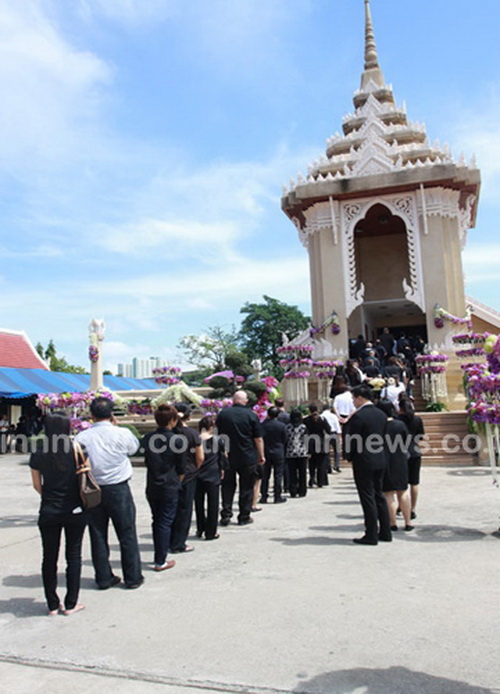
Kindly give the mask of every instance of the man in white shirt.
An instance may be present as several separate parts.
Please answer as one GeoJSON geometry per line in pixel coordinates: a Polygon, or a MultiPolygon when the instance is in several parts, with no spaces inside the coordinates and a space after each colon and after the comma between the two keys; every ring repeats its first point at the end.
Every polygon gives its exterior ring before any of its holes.
{"type": "MultiPolygon", "coordinates": [[[[333,411],[337,416],[342,428],[342,434],[345,435],[345,429],[347,423],[356,410],[352,397],[350,388],[345,384],[340,387],[340,392],[335,397],[333,401],[333,411]]],[[[344,460],[345,456],[343,456],[344,460]]]]}
{"type": "Polygon", "coordinates": [[[139,441],[128,429],[117,427],[112,413],[113,403],[105,397],[97,397],[91,403],[90,410],[95,422],[92,427],[79,433],[75,440],[84,446],[88,453],[94,475],[101,488],[102,496],[101,504],[88,512],[92,559],[95,571],[95,579],[99,588],[104,590],[120,583],[120,578],[113,573],[109,560],[108,527],[111,518],[120,546],[123,579],[127,588],[138,588],[144,581],[141,570],[141,562],[136,529],[136,512],[134,502],[128,482],[132,475],[132,467],[129,457],[139,449],[139,441]]]}
{"type": "MultiPolygon", "coordinates": [[[[340,423],[338,417],[333,410],[326,407],[320,416],[323,418],[329,423],[332,434],[330,436],[330,443],[333,447],[334,455],[334,465],[333,470],[339,473],[341,472],[340,463],[341,430],[340,423]]],[[[328,469],[331,473],[331,468],[328,469]]]]}

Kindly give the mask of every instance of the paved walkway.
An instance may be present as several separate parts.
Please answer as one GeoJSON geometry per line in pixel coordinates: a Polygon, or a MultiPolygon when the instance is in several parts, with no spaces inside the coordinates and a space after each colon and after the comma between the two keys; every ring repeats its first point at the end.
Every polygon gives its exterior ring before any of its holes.
{"type": "MultiPolygon", "coordinates": [[[[121,694],[192,694],[200,692],[367,694],[476,694],[500,693],[499,625],[500,583],[499,491],[492,486],[488,470],[481,468],[425,468],[423,474],[422,494],[415,533],[396,532],[394,542],[373,547],[357,546],[350,541],[362,533],[360,510],[349,469],[331,478],[330,488],[310,491],[306,499],[265,507],[252,526],[222,528],[219,542],[194,541],[196,552],[178,557],[175,569],[157,575],[145,564],[146,584],[136,592],[117,588],[104,592],[96,591],[86,542],[81,599],[88,609],[72,617],[47,618],[39,574],[40,543],[36,526],[37,497],[30,486],[29,471],[23,456],[0,456],[0,555],[1,565],[0,612],[0,678],[2,691],[16,694],[50,692],[100,693],[118,687],[121,694]]],[[[138,507],[140,539],[145,562],[152,554],[148,510],[144,495],[144,469],[135,469],[133,485],[138,507]]],[[[112,538],[113,559],[119,574],[117,542],[112,538]]]]}

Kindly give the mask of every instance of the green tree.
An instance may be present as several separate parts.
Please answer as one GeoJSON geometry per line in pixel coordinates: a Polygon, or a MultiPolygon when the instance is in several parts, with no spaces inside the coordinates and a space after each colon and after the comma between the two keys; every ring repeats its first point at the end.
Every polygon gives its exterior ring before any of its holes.
{"type": "Polygon", "coordinates": [[[199,336],[193,335],[184,336],[179,342],[178,347],[182,350],[187,361],[200,369],[208,366],[215,371],[223,370],[227,364],[226,360],[228,355],[238,351],[237,341],[238,334],[234,325],[229,332],[219,325],[216,325],[207,329],[206,333],[199,336]]]}
{"type": "Polygon", "coordinates": [[[47,360],[51,360],[56,357],[56,350],[55,345],[52,339],[51,339],[46,349],[45,350],[44,358],[47,360]]]}
{"type": "Polygon", "coordinates": [[[71,365],[67,361],[64,357],[59,357],[53,340],[51,339],[46,349],[44,350],[43,346],[39,341],[34,349],[46,360],[48,360],[51,371],[79,374],[87,374],[89,373],[84,367],[71,365]]]}
{"type": "Polygon", "coordinates": [[[276,350],[282,343],[282,334],[286,333],[289,339],[296,337],[300,332],[308,327],[310,319],[303,314],[297,306],[290,305],[277,299],[264,295],[264,303],[247,303],[241,308],[240,313],[245,314],[239,334],[239,342],[243,349],[250,359],[261,359],[264,365],[275,373],[279,375],[279,356],[276,350]]]}

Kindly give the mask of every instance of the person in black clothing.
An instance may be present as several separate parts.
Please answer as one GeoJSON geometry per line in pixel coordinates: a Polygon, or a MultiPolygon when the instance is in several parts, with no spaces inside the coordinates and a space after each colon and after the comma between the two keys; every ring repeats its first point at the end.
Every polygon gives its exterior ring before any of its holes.
{"type": "Polygon", "coordinates": [[[190,406],[180,402],[176,407],[179,417],[179,421],[174,432],[185,439],[185,475],[182,481],[176,515],[172,530],[170,541],[170,552],[175,553],[193,552],[194,547],[186,544],[191,524],[196,483],[196,477],[204,459],[204,454],[199,433],[187,424],[190,417],[190,406]]]}
{"type": "Polygon", "coordinates": [[[228,437],[229,447],[228,451],[229,467],[225,473],[222,483],[222,497],[221,526],[227,526],[233,514],[232,508],[236,485],[236,475],[239,479],[239,510],[238,521],[239,525],[246,525],[254,521],[250,516],[252,508],[254,483],[257,477],[257,465],[263,465],[265,461],[262,427],[256,414],[247,408],[248,400],[248,394],[241,389],[234,394],[232,407],[223,409],[217,416],[216,425],[219,433],[228,437]]]}
{"type": "Polygon", "coordinates": [[[406,426],[409,432],[411,438],[409,450],[408,471],[408,479],[410,487],[411,517],[413,521],[416,517],[416,508],[419,490],[421,462],[422,456],[419,444],[425,435],[424,427],[422,418],[415,414],[414,406],[410,398],[402,394],[399,400],[400,413],[398,417],[406,426]]]}
{"type": "Polygon", "coordinates": [[[393,350],[395,342],[395,338],[390,332],[389,327],[384,327],[382,333],[379,337],[381,343],[386,350],[387,358],[388,360],[394,354],[393,350]]]}
{"type": "Polygon", "coordinates": [[[284,405],[284,400],[281,398],[275,398],[274,405],[278,408],[279,412],[277,417],[278,421],[283,422],[285,425],[290,423],[290,414],[286,412],[284,405]]]}
{"type": "Polygon", "coordinates": [[[387,416],[374,406],[371,400],[372,392],[368,385],[360,385],[352,389],[352,396],[356,411],[349,419],[346,435],[344,439],[346,457],[353,465],[354,478],[364,515],[365,533],[362,537],[353,540],[356,544],[367,545],[377,545],[379,540],[387,542],[392,541],[388,506],[382,490],[382,481],[386,464],[386,452],[384,441],[387,422],[387,416]]]}
{"type": "Polygon", "coordinates": [[[200,436],[204,451],[204,459],[196,480],[195,503],[197,535],[200,539],[205,534],[205,540],[215,540],[219,538],[217,531],[217,525],[219,509],[219,492],[222,478],[227,467],[227,456],[225,450],[224,437],[214,435],[215,419],[208,415],[202,418],[199,423],[200,436]],[[205,497],[207,501],[207,507],[205,513],[205,497]]]}
{"type": "Polygon", "coordinates": [[[343,375],[347,383],[351,388],[362,383],[364,379],[363,373],[359,367],[359,364],[357,360],[347,360],[346,362],[344,374],[343,375]]]}
{"type": "MultiPolygon", "coordinates": [[[[152,530],[154,549],[154,571],[161,571],[173,568],[175,561],[167,561],[167,553],[169,548],[172,528],[176,515],[181,484],[185,473],[185,454],[178,449],[184,450],[185,446],[177,446],[178,440],[173,430],[178,424],[178,412],[172,405],[161,405],[154,414],[158,429],[144,437],[142,443],[145,453],[145,462],[147,470],[146,497],[150,506],[152,518],[152,530]]],[[[184,438],[180,441],[184,445],[184,438]]]]}
{"type": "Polygon", "coordinates": [[[375,345],[374,346],[375,352],[380,364],[384,364],[387,358],[387,351],[386,349],[379,338],[378,337],[375,341],[375,345]]]}
{"type": "Polygon", "coordinates": [[[46,438],[42,441],[38,449],[31,455],[30,463],[33,487],[42,496],[38,522],[43,547],[42,578],[50,617],[56,615],[61,611],[68,616],[85,608],[78,601],[82,561],[82,541],[87,521],[86,513],[82,508],[76,471],[76,465],[73,446],[70,439],[70,418],[62,411],[46,415],[44,425],[46,438]],[[63,607],[57,594],[57,567],[62,530],[65,534],[66,578],[66,594],[63,607]]]}
{"type": "Polygon", "coordinates": [[[304,421],[308,434],[309,472],[309,487],[316,485],[321,488],[328,485],[328,477],[327,473],[328,459],[330,444],[329,436],[332,432],[329,424],[324,418],[320,416],[318,408],[316,404],[310,404],[309,409],[310,415],[304,421]]]}
{"type": "Polygon", "coordinates": [[[377,367],[375,363],[373,358],[368,358],[365,363],[362,369],[366,376],[371,379],[381,375],[381,371],[379,367],[377,367]]]}
{"type": "Polygon", "coordinates": [[[261,488],[261,496],[260,503],[267,503],[269,486],[269,482],[272,469],[274,472],[274,503],[282,503],[286,501],[286,498],[282,496],[282,488],[285,458],[286,432],[286,425],[278,419],[280,411],[276,406],[272,406],[267,411],[267,419],[263,422],[262,427],[264,435],[264,444],[266,461],[263,468],[263,476],[261,488]]]}
{"type": "Polygon", "coordinates": [[[408,461],[409,435],[407,427],[401,420],[395,419],[396,410],[391,400],[380,400],[377,407],[387,415],[386,438],[387,449],[386,450],[387,464],[384,474],[382,486],[388,505],[392,532],[397,530],[396,511],[399,506],[405,521],[405,531],[410,531],[414,529],[410,522],[410,498],[408,490],[408,461]]]}

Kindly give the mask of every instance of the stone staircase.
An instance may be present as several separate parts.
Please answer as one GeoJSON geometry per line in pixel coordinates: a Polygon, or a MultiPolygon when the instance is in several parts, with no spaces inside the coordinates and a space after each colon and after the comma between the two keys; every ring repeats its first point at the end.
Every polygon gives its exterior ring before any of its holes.
{"type": "Polygon", "coordinates": [[[467,417],[465,411],[456,412],[419,412],[418,416],[422,418],[426,437],[424,445],[427,444],[427,452],[423,452],[422,461],[423,465],[471,465],[475,463],[475,458],[467,449],[473,448],[473,442],[470,438],[467,423],[467,417]],[[462,446],[465,440],[466,449],[462,446]]]}

